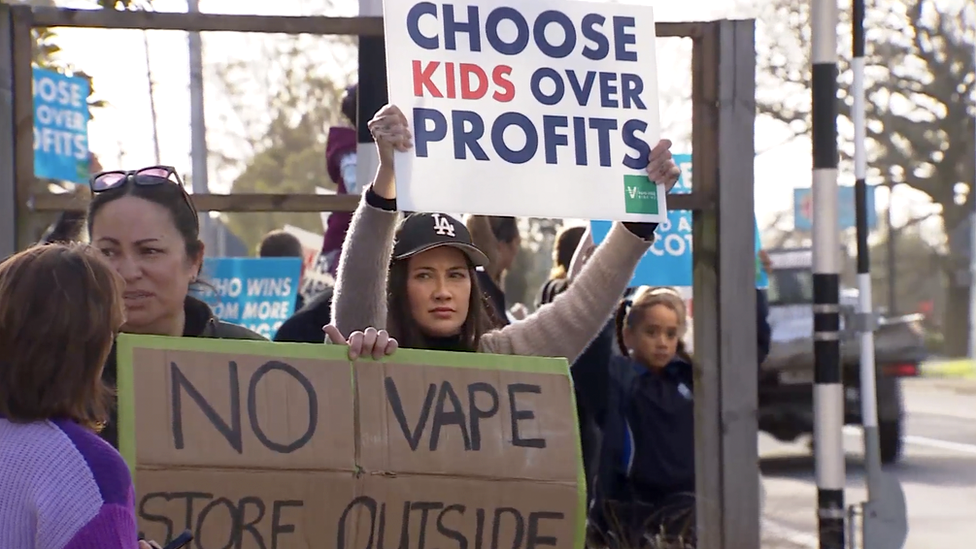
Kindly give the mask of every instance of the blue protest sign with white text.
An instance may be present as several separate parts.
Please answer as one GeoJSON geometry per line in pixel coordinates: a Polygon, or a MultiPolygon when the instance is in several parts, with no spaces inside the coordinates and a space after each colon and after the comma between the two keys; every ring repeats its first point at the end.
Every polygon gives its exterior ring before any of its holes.
{"type": "MultiPolygon", "coordinates": [[[[659,225],[655,234],[655,241],[637,266],[631,285],[688,287],[692,286],[692,212],[668,210],[668,221],[659,225]]],[[[692,185],[691,155],[675,154],[673,158],[681,169],[681,175],[671,194],[691,193],[692,185]]],[[[598,244],[607,236],[611,226],[610,221],[591,221],[592,240],[598,244]]],[[[764,288],[768,286],[768,276],[761,267],[756,256],[757,272],[756,288],[764,288]]],[[[757,253],[761,247],[757,223],[755,230],[756,249],[757,253]]]]}
{"type": "MultiPolygon", "coordinates": [[[[801,231],[812,231],[813,220],[813,201],[811,188],[794,188],[794,221],[795,229],[801,231]]],[[[854,186],[838,186],[838,207],[837,214],[839,230],[846,230],[856,227],[856,204],[854,186]]],[[[878,221],[875,203],[876,186],[870,185],[867,188],[866,200],[867,226],[870,231],[876,229],[878,221]]]]}
{"type": "Polygon", "coordinates": [[[218,318],[224,321],[240,325],[271,339],[284,321],[293,314],[299,287],[302,265],[302,258],[221,258],[205,258],[204,269],[204,279],[215,291],[200,292],[199,297],[209,304],[218,318]]]}
{"type": "Polygon", "coordinates": [[[34,175],[39,178],[84,183],[89,175],[88,120],[89,113],[87,100],[90,92],[89,82],[84,78],[64,75],[50,70],[33,67],[33,107],[34,175]]]}

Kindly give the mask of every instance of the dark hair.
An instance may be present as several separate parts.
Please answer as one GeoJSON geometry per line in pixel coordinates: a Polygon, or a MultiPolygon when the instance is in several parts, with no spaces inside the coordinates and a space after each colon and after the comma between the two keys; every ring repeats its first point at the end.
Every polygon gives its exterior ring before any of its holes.
{"type": "Polygon", "coordinates": [[[39,243],[43,244],[52,243],[66,243],[79,240],[83,227],[85,218],[83,212],[73,211],[60,212],[55,222],[50,225],[42,236],[39,243]]]}
{"type": "Polygon", "coordinates": [[[341,112],[353,125],[357,125],[358,97],[358,84],[352,84],[346,88],[341,101],[341,112]]]}
{"type": "Polygon", "coordinates": [[[123,280],[96,249],[81,243],[40,245],[19,253],[0,263],[0,414],[13,421],[25,422],[55,418],[69,418],[95,430],[107,420],[111,393],[100,377],[117,332],[124,320],[123,280]]]}
{"type": "MultiPolygon", "coordinates": [[[[423,334],[413,318],[407,291],[407,282],[409,275],[409,258],[391,262],[388,285],[388,313],[387,324],[390,335],[396,339],[402,348],[427,349],[433,348],[428,337],[423,334]]],[[[475,268],[468,262],[468,272],[471,283],[467,317],[462,325],[457,350],[474,352],[478,350],[481,337],[492,328],[492,322],[488,314],[488,305],[479,284],[475,268]]]]}
{"type": "Polygon", "coordinates": [[[568,274],[569,268],[576,250],[585,232],[585,227],[581,226],[575,226],[573,227],[563,227],[556,236],[553,251],[553,265],[550,275],[550,279],[558,279],[565,278],[568,274]]]}
{"type": "Polygon", "coordinates": [[[669,288],[660,287],[656,288],[643,287],[635,291],[632,298],[622,300],[618,307],[614,317],[615,330],[618,347],[624,356],[629,355],[629,350],[624,341],[623,333],[625,328],[637,326],[643,319],[646,311],[655,305],[663,305],[674,311],[679,316],[679,335],[676,353],[678,357],[690,363],[692,360],[690,355],[687,351],[682,337],[685,331],[687,320],[687,315],[684,301],[676,292],[669,288]]]}
{"type": "Polygon", "coordinates": [[[298,238],[291,234],[283,230],[274,230],[267,233],[263,238],[259,245],[258,252],[259,257],[304,257],[304,250],[298,238]]]}
{"type": "Polygon", "coordinates": [[[516,218],[509,216],[491,216],[488,218],[492,232],[496,239],[500,243],[510,243],[516,240],[520,235],[516,218]]]}
{"type": "Polygon", "coordinates": [[[197,259],[202,253],[204,246],[199,237],[199,230],[197,212],[191,209],[188,204],[184,189],[180,185],[173,183],[167,183],[155,185],[138,185],[131,183],[126,183],[117,188],[95,193],[89,204],[87,219],[88,231],[90,237],[93,231],[93,222],[99,210],[108,204],[126,196],[131,196],[155,203],[168,210],[175,226],[184,241],[186,254],[191,258],[197,259]]]}

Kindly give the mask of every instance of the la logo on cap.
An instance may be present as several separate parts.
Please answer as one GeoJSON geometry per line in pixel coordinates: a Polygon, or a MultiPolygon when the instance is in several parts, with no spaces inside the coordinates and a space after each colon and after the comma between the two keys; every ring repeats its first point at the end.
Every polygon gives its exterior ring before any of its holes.
{"type": "Polygon", "coordinates": [[[433,228],[436,233],[441,236],[446,236],[455,237],[456,235],[453,225],[449,219],[438,214],[432,214],[434,221],[434,226],[433,228]]]}

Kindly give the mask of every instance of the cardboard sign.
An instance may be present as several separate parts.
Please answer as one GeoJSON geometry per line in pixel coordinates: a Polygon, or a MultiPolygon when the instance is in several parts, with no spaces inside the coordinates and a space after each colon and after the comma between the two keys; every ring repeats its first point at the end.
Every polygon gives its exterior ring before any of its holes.
{"type": "Polygon", "coordinates": [[[644,171],[650,151],[660,138],[654,14],[650,6],[556,0],[514,3],[497,0],[462,0],[439,4],[418,0],[384,0],[384,22],[390,101],[403,109],[413,132],[414,149],[395,155],[398,207],[410,211],[462,211],[474,214],[664,222],[667,211],[663,185],[650,181],[644,171]]]}
{"type": "Polygon", "coordinates": [[[122,335],[118,341],[120,449],[134,473],[139,530],[147,537],[164,543],[188,528],[195,535],[194,547],[252,549],[333,547],[340,549],[536,548],[541,546],[582,549],[585,518],[585,490],[573,391],[565,360],[458,353],[401,350],[387,360],[349,362],[341,346],[122,335]]]}
{"type": "Polygon", "coordinates": [[[88,124],[89,120],[88,97],[90,91],[89,82],[85,78],[64,75],[51,70],[33,67],[32,83],[33,87],[34,127],[34,173],[37,178],[52,179],[84,184],[89,176],[88,124]]]}

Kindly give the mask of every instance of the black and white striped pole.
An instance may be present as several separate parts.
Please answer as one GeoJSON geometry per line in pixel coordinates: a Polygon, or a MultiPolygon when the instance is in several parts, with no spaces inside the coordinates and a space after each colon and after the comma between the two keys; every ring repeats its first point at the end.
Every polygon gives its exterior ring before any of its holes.
{"type": "MultiPolygon", "coordinates": [[[[367,125],[369,121],[380,108],[388,102],[388,94],[384,38],[359,36],[358,42],[358,97],[357,120],[357,178],[362,189],[373,179],[378,163],[378,159],[373,140],[367,125]]],[[[383,0],[359,0],[360,16],[383,16],[383,0]]]]}
{"type": "Polygon", "coordinates": [[[864,549],[896,549],[902,547],[907,537],[907,512],[902,489],[897,478],[882,471],[878,425],[875,347],[874,336],[876,317],[873,312],[872,283],[870,272],[868,209],[866,117],[865,66],[865,0],[852,0],[852,116],[854,128],[854,156],[858,302],[855,328],[859,335],[860,351],[860,394],[864,449],[864,464],[867,475],[867,499],[862,508],[862,542],[864,549]]]}
{"type": "Polygon", "coordinates": [[[843,549],[845,545],[845,506],[844,502],[845,460],[843,441],[844,411],[844,388],[842,382],[840,353],[839,266],[840,255],[838,215],[837,54],[839,12],[836,0],[811,0],[812,122],[813,275],[814,353],[814,446],[818,501],[818,528],[820,549],[843,549]]]}
{"type": "Polygon", "coordinates": [[[867,470],[868,500],[872,500],[871,489],[878,484],[876,477],[881,471],[880,444],[878,433],[873,304],[868,241],[867,202],[866,115],[864,75],[865,54],[864,17],[864,0],[852,0],[852,48],[854,149],[855,195],[857,251],[857,281],[858,289],[857,328],[860,338],[860,367],[862,424],[864,431],[865,463],[867,470]]]}

